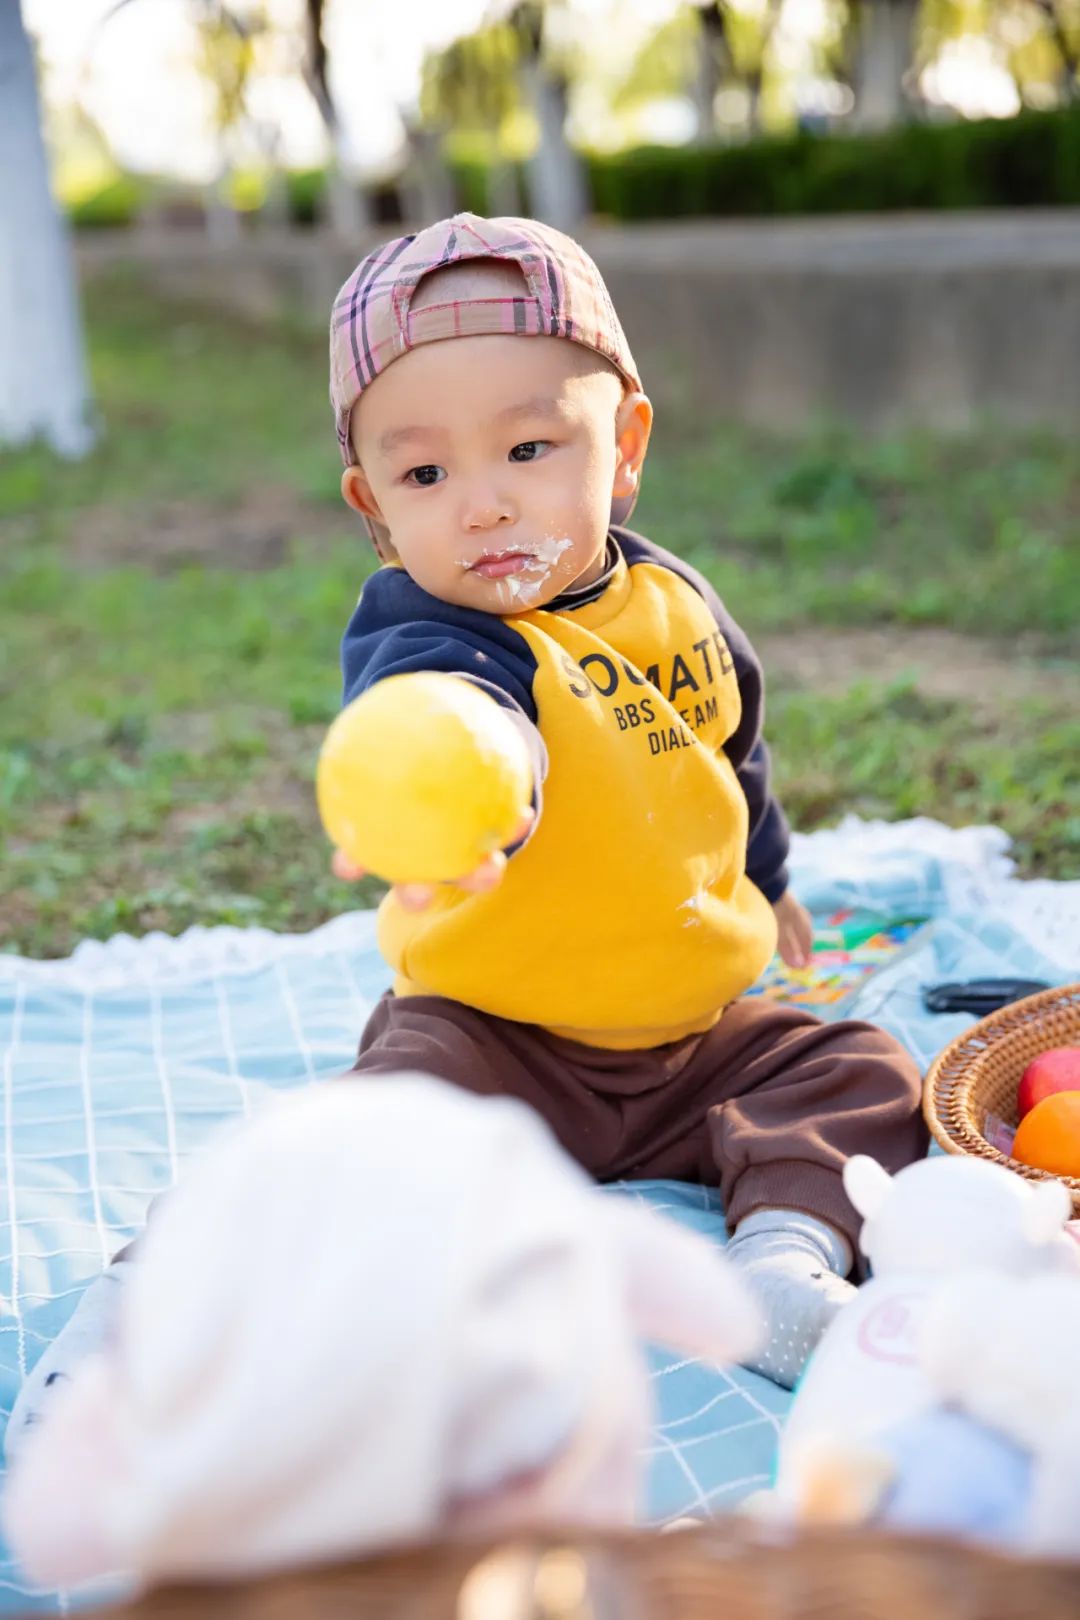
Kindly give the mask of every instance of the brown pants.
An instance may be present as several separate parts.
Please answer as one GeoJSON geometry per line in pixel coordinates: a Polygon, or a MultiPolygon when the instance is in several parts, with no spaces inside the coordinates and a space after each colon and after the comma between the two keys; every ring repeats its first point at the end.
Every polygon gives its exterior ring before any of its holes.
{"type": "Polygon", "coordinates": [[[615,1051],[593,1048],[524,1024],[503,1020],[439,996],[383,996],[363,1032],[354,1074],[384,1074],[408,1069],[430,1074],[479,1094],[515,1096],[539,1112],[567,1151],[597,1180],[672,1178],[719,1186],[730,1229],[758,1207],[797,1208],[827,1221],[843,1232],[857,1253],[859,1219],[843,1191],[840,1171],[849,1155],[867,1152],[892,1172],[926,1154],[928,1139],[920,1110],[920,1078],[915,1063],[891,1037],[873,1026],[857,1022],[825,1023],[799,1010],[752,997],[733,1004],[708,1033],[647,1050],[615,1051]]]}

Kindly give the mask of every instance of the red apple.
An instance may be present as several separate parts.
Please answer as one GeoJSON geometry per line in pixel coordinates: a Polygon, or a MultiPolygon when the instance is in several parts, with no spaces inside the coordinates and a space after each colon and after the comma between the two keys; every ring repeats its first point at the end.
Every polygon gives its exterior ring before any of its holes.
{"type": "Polygon", "coordinates": [[[1060,1092],[1080,1091],[1080,1047],[1065,1047],[1046,1051],[1034,1059],[1025,1069],[1018,1089],[1017,1100],[1018,1117],[1022,1119],[1038,1103],[1047,1097],[1060,1092]]]}

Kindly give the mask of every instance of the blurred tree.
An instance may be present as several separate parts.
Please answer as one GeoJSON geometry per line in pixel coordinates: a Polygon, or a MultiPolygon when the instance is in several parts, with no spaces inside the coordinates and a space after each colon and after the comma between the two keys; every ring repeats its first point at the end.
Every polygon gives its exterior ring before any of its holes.
{"type": "Polygon", "coordinates": [[[231,204],[230,182],[236,163],[235,141],[246,120],[246,99],[248,84],[255,61],[255,35],[267,26],[265,12],[260,5],[243,17],[214,0],[195,0],[197,36],[196,65],[212,91],[214,121],[221,165],[216,180],[206,193],[207,229],[211,239],[231,246],[240,236],[239,216],[231,204]]]}
{"type": "MultiPolygon", "coordinates": [[[[191,0],[196,36],[195,66],[211,89],[213,100],[213,118],[218,140],[219,170],[213,182],[205,189],[204,206],[208,235],[226,246],[235,242],[240,234],[239,218],[230,197],[230,182],[234,167],[236,137],[247,120],[246,94],[255,59],[256,38],[269,29],[269,23],[262,0],[248,0],[244,14],[219,0],[191,0]]],[[[141,0],[116,0],[97,25],[101,30],[121,12],[141,0]]]]}
{"type": "Polygon", "coordinates": [[[999,43],[1002,59],[1012,75],[1021,99],[1027,104],[1043,107],[1049,103],[1066,104],[1076,101],[1080,88],[1077,75],[1080,68],[1080,0],[997,0],[990,7],[988,29],[999,43]]]}
{"type": "Polygon", "coordinates": [[[716,131],[716,102],[723,80],[732,70],[727,34],[725,8],[714,0],[700,0],[691,8],[696,14],[696,69],[692,82],[692,95],[695,112],[697,139],[705,141],[714,138],[716,131]]]}
{"type": "MultiPolygon", "coordinates": [[[[283,224],[286,220],[285,193],[276,170],[280,131],[250,117],[248,106],[248,87],[259,62],[259,49],[274,31],[264,0],[190,0],[197,37],[196,66],[211,89],[221,157],[220,172],[206,199],[207,224],[211,236],[230,243],[239,235],[239,219],[229,202],[229,183],[243,136],[252,136],[262,151],[270,175],[271,213],[283,224]]],[[[325,0],[304,0],[304,46],[301,71],[325,125],[331,156],[328,166],[327,207],[328,222],[339,235],[353,239],[372,222],[362,189],[348,177],[342,151],[342,129],[328,81],[327,53],[323,33],[325,0]]],[[[139,0],[117,0],[103,19],[104,23],[139,0]]]]}
{"type": "Polygon", "coordinates": [[[504,19],[452,41],[444,50],[426,54],[422,71],[420,114],[423,125],[439,135],[448,132],[480,145],[489,164],[489,206],[498,214],[519,214],[523,209],[515,166],[506,157],[506,135],[512,120],[522,111],[522,94],[518,78],[519,44],[515,30],[504,19]]]}
{"type": "Polygon", "coordinates": [[[698,140],[713,140],[717,132],[717,99],[722,89],[729,88],[741,92],[745,100],[744,131],[751,136],[761,132],[762,95],[777,27],[783,11],[783,0],[765,0],[754,10],[731,4],[729,0],[693,0],[688,10],[696,25],[694,73],[690,82],[698,140]]]}
{"type": "Polygon", "coordinates": [[[1063,99],[1071,102],[1076,99],[1080,90],[1078,86],[1078,71],[1080,67],[1080,0],[1032,0],[1046,20],[1047,28],[1060,58],[1061,67],[1060,82],[1063,99]]]}
{"type": "Polygon", "coordinates": [[[708,91],[715,75],[703,69],[700,42],[701,27],[696,6],[682,5],[649,36],[635,54],[630,67],[612,96],[612,110],[618,112],[630,111],[651,102],[685,94],[688,86],[693,86],[698,137],[703,139],[711,138],[714,125],[714,99],[720,83],[721,69],[717,66],[713,90],[708,91]]]}
{"type": "Polygon", "coordinates": [[[717,99],[721,89],[729,79],[731,68],[725,47],[723,14],[713,0],[682,4],[644,40],[635,53],[629,68],[611,94],[610,111],[616,116],[633,118],[651,105],[689,99],[693,110],[693,137],[697,142],[711,143],[717,135],[717,99]]]}
{"type": "Polygon", "coordinates": [[[833,86],[837,93],[831,94],[826,89],[826,97],[832,104],[824,108],[824,120],[819,110],[814,122],[818,128],[833,127],[849,119],[855,105],[855,86],[857,66],[855,43],[855,11],[859,0],[826,0],[823,28],[815,42],[815,65],[818,88],[833,86]]]}
{"type": "Polygon", "coordinates": [[[566,129],[572,53],[568,36],[561,43],[552,36],[552,22],[561,15],[565,21],[565,7],[536,0],[519,0],[508,17],[518,41],[518,75],[524,100],[535,121],[538,139],[527,161],[531,211],[558,229],[572,230],[587,213],[588,201],[582,166],[567,137],[566,129]]]}
{"type": "Polygon", "coordinates": [[[853,71],[855,102],[853,121],[858,128],[868,132],[887,128],[903,120],[909,111],[906,82],[913,60],[920,0],[851,0],[851,17],[855,32],[853,71]]]}
{"type": "Polygon", "coordinates": [[[328,203],[328,221],[335,234],[347,239],[362,233],[372,222],[372,213],[363,190],[348,176],[343,149],[342,126],[329,84],[328,55],[323,32],[325,0],[305,0],[306,51],[304,76],[317,105],[325,127],[332,157],[329,168],[328,203]]]}
{"type": "Polygon", "coordinates": [[[754,10],[722,0],[694,0],[680,7],[643,45],[614,101],[616,108],[627,108],[650,100],[688,94],[694,106],[696,139],[712,142],[718,133],[717,105],[721,91],[734,90],[744,103],[742,126],[745,134],[754,135],[761,131],[763,92],[771,70],[774,39],[783,14],[783,0],[765,0],[754,10]]]}
{"type": "Polygon", "coordinates": [[[761,133],[762,94],[778,23],[783,9],[783,0],[766,0],[755,14],[726,3],[717,8],[726,14],[725,35],[734,83],[745,91],[747,96],[746,129],[751,136],[761,133]]]}
{"type": "Polygon", "coordinates": [[[71,248],[50,190],[34,58],[18,0],[0,2],[0,255],[5,272],[0,278],[0,446],[15,446],[41,436],[63,456],[78,457],[88,452],[95,439],[71,248]]]}
{"type": "Polygon", "coordinates": [[[453,181],[443,156],[443,132],[426,127],[412,108],[402,108],[401,115],[406,141],[406,159],[398,186],[403,219],[410,223],[426,223],[449,216],[456,209],[453,181]]]}
{"type": "Polygon", "coordinates": [[[509,136],[527,119],[534,125],[534,143],[525,161],[532,213],[560,228],[571,229],[583,216],[588,205],[582,166],[565,133],[575,57],[569,7],[554,0],[517,0],[505,13],[425,59],[420,105],[422,124],[429,129],[479,141],[490,163],[489,204],[497,213],[521,213],[522,199],[515,166],[508,159],[509,136]]]}
{"type": "Polygon", "coordinates": [[[1080,93],[1080,0],[923,0],[919,23],[921,65],[931,62],[950,46],[965,38],[983,43],[1012,78],[1021,103],[1040,109],[1075,101],[1080,93]]]}

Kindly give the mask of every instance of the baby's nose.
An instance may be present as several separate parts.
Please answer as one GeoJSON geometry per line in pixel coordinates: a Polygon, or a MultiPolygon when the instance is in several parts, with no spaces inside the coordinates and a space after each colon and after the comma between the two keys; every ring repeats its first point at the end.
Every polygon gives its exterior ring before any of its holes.
{"type": "Polygon", "coordinates": [[[492,491],[478,492],[467,501],[463,513],[463,526],[470,531],[482,531],[511,523],[516,520],[516,513],[511,502],[492,491]]]}

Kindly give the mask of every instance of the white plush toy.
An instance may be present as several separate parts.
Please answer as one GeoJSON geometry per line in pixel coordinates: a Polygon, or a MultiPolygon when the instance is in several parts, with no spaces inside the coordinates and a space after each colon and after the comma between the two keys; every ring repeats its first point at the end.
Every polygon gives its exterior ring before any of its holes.
{"type": "Polygon", "coordinates": [[[1080,1554],[1080,1252],[1064,1230],[1071,1212],[1069,1195],[1060,1182],[1030,1183],[1001,1167],[968,1158],[931,1158],[890,1177],[875,1161],[860,1156],[846,1166],[845,1187],[864,1220],[860,1243],[874,1274],[829,1327],[795,1396],[781,1442],[775,1490],[755,1505],[770,1516],[806,1521],[875,1522],[913,1531],[950,1532],[1013,1548],[1080,1554]]]}
{"type": "Polygon", "coordinates": [[[396,1076],[320,1085],[281,1101],[226,1135],[197,1160],[152,1220],[120,1302],[116,1342],[78,1371],[16,1454],[4,1511],[6,1534],[29,1575],[44,1584],[69,1584],[117,1571],[143,1583],[174,1577],[243,1574],[368,1551],[436,1534],[574,1523],[617,1526],[634,1520],[650,1408],[642,1338],[714,1359],[737,1360],[756,1346],[758,1316],[736,1272],[709,1244],[638,1205],[594,1189],[532,1112],[517,1102],[476,1098],[424,1076],[396,1076]]]}
{"type": "Polygon", "coordinates": [[[1080,1277],[1063,1274],[1037,1275],[1004,1288],[992,1272],[972,1272],[938,1295],[928,1312],[920,1338],[920,1363],[939,1397],[989,1431],[1003,1437],[1030,1459],[1030,1492],[1014,1543],[1042,1556],[1080,1558],[1080,1277]]]}

